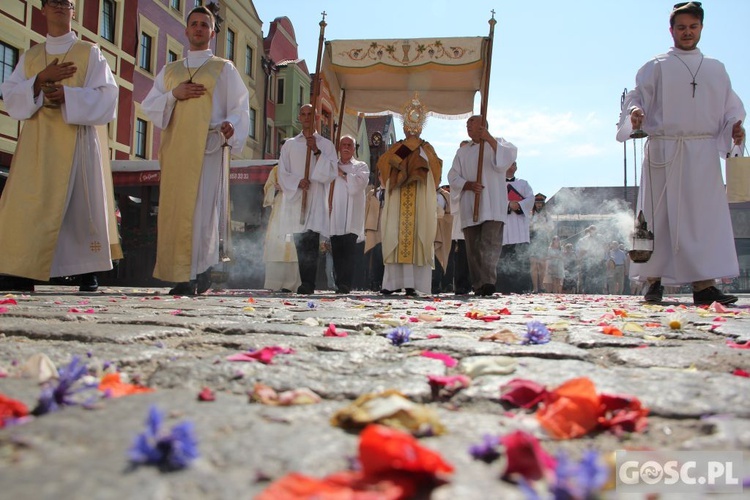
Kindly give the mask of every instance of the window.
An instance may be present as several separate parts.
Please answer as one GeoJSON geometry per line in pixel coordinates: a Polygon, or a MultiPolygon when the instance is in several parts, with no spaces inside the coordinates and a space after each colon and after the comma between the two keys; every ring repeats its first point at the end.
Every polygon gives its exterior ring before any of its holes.
{"type": "Polygon", "coordinates": [[[265,150],[267,153],[271,153],[272,139],[273,141],[272,132],[272,128],[269,124],[267,127],[265,140],[266,138],[265,150]]]}
{"type": "Polygon", "coordinates": [[[115,13],[116,13],[114,0],[103,0],[102,3],[101,26],[100,31],[102,38],[114,43],[115,31],[115,13]]]}
{"type": "Polygon", "coordinates": [[[235,32],[230,29],[227,29],[226,50],[226,58],[230,60],[234,61],[235,45],[235,32]]]}
{"type": "Polygon", "coordinates": [[[10,77],[18,61],[19,53],[18,49],[2,42],[0,42],[0,84],[10,77]]]}
{"type": "Polygon", "coordinates": [[[304,86],[300,85],[299,88],[299,92],[298,107],[301,107],[302,104],[305,103],[304,94],[304,86]]]}
{"type": "Polygon", "coordinates": [[[245,71],[246,75],[252,78],[253,76],[253,50],[251,46],[246,46],[245,61],[245,71]]]}
{"type": "Polygon", "coordinates": [[[203,6],[203,0],[195,0],[194,6],[196,7],[203,6]]]}
{"type": "Polygon", "coordinates": [[[180,11],[180,5],[181,1],[179,0],[170,0],[170,7],[175,10],[180,11]]]}
{"type": "Polygon", "coordinates": [[[277,96],[276,102],[279,104],[284,104],[284,89],[285,81],[282,77],[277,80],[277,96]]]}
{"type": "Polygon", "coordinates": [[[256,138],[256,126],[257,112],[254,108],[250,108],[249,136],[251,138],[256,138]]]}
{"type": "Polygon", "coordinates": [[[170,63],[175,61],[178,59],[178,55],[173,51],[172,50],[168,50],[167,57],[167,63],[170,63]]]}
{"type": "Polygon", "coordinates": [[[151,73],[152,69],[152,37],[147,34],[142,32],[140,40],[140,50],[139,67],[151,73]]]}
{"type": "Polygon", "coordinates": [[[136,118],[135,145],[135,156],[144,159],[146,158],[148,124],[146,121],[140,118],[136,118]]]}

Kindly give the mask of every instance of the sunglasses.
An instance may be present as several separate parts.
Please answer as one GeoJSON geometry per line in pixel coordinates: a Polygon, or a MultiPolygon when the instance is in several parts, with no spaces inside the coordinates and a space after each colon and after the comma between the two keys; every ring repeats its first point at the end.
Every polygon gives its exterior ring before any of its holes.
{"type": "Polygon", "coordinates": [[[49,5],[53,7],[58,7],[67,9],[71,9],[75,8],[73,3],[68,1],[69,0],[47,0],[46,5],[49,5]]]}

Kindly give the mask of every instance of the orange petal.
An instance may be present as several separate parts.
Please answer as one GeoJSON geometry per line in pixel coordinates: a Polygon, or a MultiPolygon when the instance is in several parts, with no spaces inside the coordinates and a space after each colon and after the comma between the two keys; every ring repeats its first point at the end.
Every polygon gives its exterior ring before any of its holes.
{"type": "Polygon", "coordinates": [[[110,373],[103,376],[97,390],[108,393],[110,397],[114,398],[141,393],[155,392],[154,389],[138,385],[121,382],[120,373],[110,373]]]}
{"type": "Polygon", "coordinates": [[[578,437],[584,435],[597,426],[600,409],[600,400],[592,381],[584,376],[580,378],[571,379],[552,391],[549,398],[550,403],[539,409],[536,414],[537,419],[549,434],[558,439],[566,439],[578,437]]]}

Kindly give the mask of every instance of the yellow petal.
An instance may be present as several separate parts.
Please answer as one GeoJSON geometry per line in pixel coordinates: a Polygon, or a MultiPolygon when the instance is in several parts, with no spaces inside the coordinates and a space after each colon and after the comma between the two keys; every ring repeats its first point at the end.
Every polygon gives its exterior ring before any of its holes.
{"type": "Polygon", "coordinates": [[[635,332],[640,333],[645,332],[644,328],[642,327],[637,323],[632,322],[628,322],[623,325],[623,329],[624,331],[635,332]]]}

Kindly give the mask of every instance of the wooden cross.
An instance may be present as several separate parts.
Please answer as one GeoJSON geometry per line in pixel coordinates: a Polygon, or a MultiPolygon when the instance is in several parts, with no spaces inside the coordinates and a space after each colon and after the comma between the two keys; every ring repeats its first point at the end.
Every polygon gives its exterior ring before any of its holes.
{"type": "Polygon", "coordinates": [[[695,93],[697,85],[699,85],[695,82],[694,78],[693,81],[689,84],[693,87],[692,91],[692,95],[693,99],[695,97],[695,93]]]}

